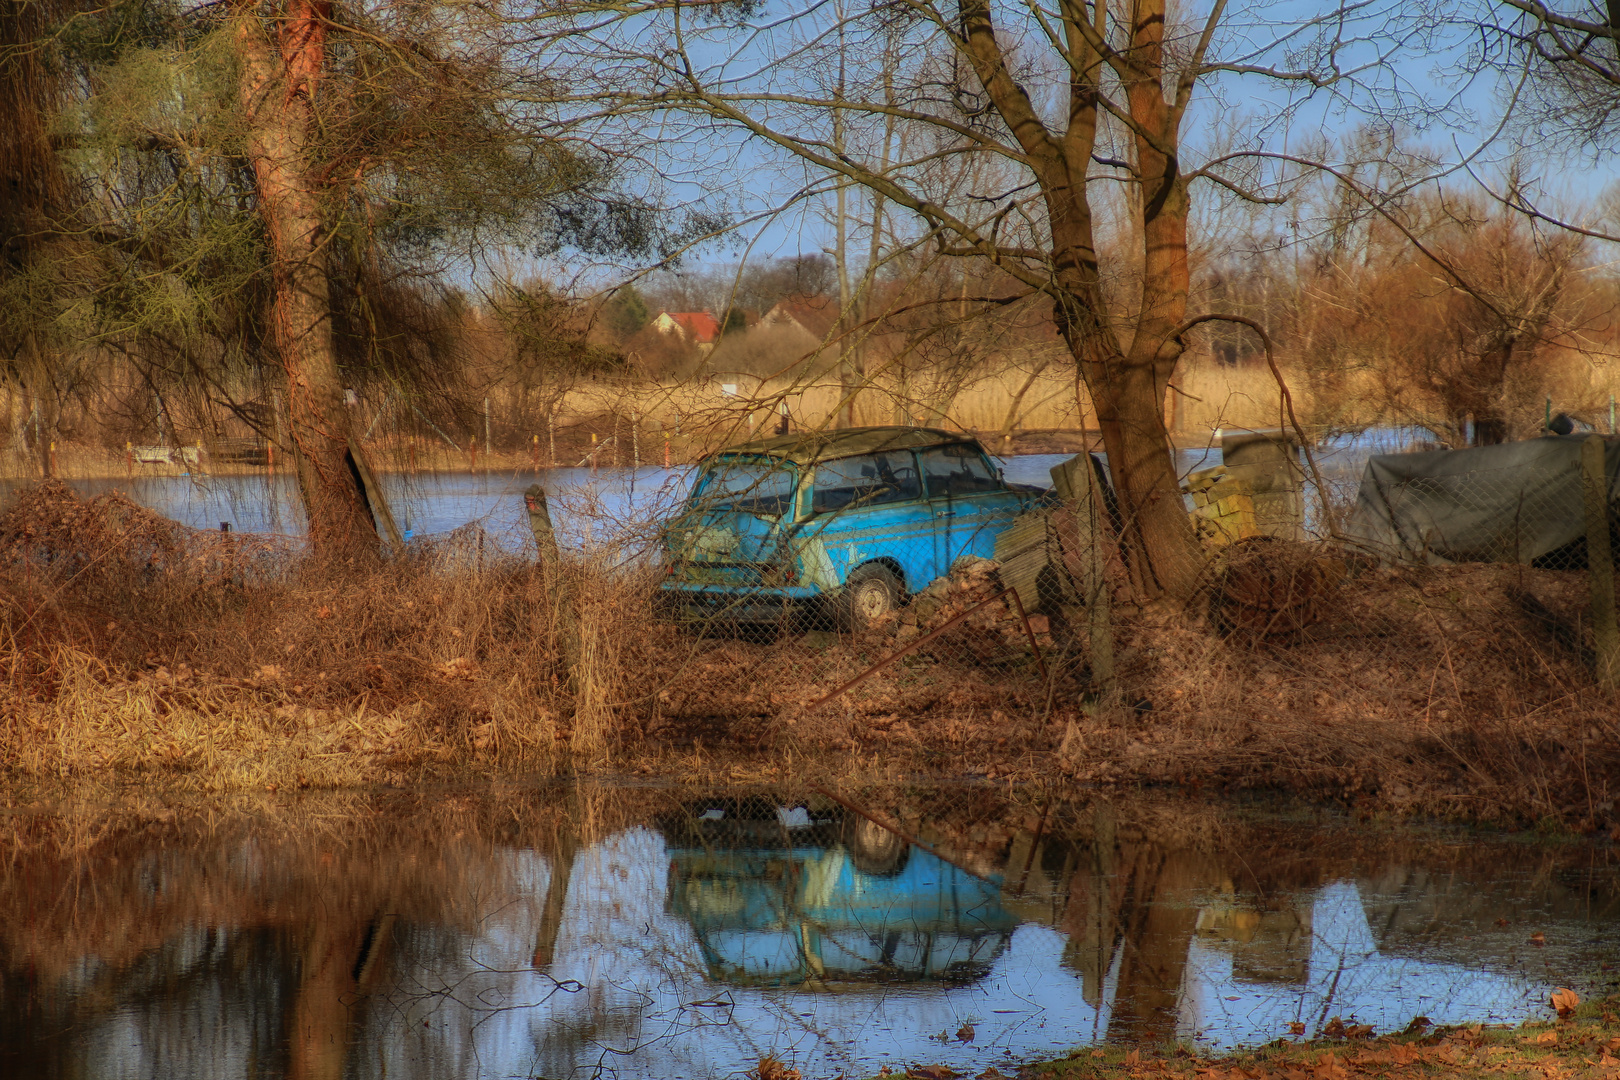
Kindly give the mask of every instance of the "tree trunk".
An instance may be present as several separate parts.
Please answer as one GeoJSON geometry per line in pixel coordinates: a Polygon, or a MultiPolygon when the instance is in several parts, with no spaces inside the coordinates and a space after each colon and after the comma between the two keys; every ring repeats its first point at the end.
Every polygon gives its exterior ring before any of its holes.
{"type": "Polygon", "coordinates": [[[253,168],[270,250],[273,299],[270,337],[287,379],[288,438],[307,519],[311,553],[320,558],[349,558],[377,551],[378,535],[368,491],[370,471],[352,432],[333,336],[327,250],[311,144],[315,130],[314,102],[325,63],[324,50],[330,4],[319,0],[290,0],[273,23],[277,39],[273,48],[256,4],[237,0],[235,38],[241,64],[240,98],[247,132],[247,154],[253,168]]]}
{"type": "Polygon", "coordinates": [[[1152,366],[1133,364],[1119,354],[1100,359],[1076,355],[1097,416],[1112,479],[1120,507],[1123,529],[1120,543],[1131,577],[1133,592],[1142,599],[1153,599],[1164,593],[1180,597],[1189,594],[1198,571],[1193,531],[1181,495],[1162,410],[1162,392],[1152,366]]]}
{"type": "Polygon", "coordinates": [[[1187,190],[1175,155],[1184,100],[1166,101],[1163,39],[1166,0],[1137,0],[1130,12],[1131,48],[1115,62],[1126,87],[1133,128],[1134,174],[1141,192],[1131,207],[1143,254],[1140,304],[1129,348],[1123,348],[1102,285],[1087,186],[1096,140],[1100,87],[1095,74],[1105,62],[1094,43],[1107,39],[1107,5],[1061,4],[1072,71],[1067,125],[1059,137],[1049,132],[1026,91],[1014,81],[995,33],[988,0],[962,0],[962,46],[986,91],[1022,148],[1045,200],[1052,243],[1052,283],[1057,287],[1053,314],[1096,410],[1124,522],[1121,544],[1138,598],[1188,597],[1200,570],[1194,534],[1182,502],[1163,412],[1163,399],[1181,351],[1176,332],[1185,318],[1188,293],[1187,190]]]}

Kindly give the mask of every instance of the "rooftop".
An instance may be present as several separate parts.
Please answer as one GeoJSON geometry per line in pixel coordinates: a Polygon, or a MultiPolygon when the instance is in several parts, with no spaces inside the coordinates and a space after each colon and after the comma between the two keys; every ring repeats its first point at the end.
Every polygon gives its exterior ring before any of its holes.
{"type": "Polygon", "coordinates": [[[716,341],[721,332],[721,327],[717,319],[709,312],[667,312],[661,312],[659,318],[667,317],[686,334],[699,344],[710,344],[716,341]]]}
{"type": "Polygon", "coordinates": [[[887,450],[910,449],[973,441],[970,435],[929,428],[894,426],[877,426],[810,432],[796,432],[748,442],[725,448],[717,452],[721,454],[754,454],[778,457],[800,464],[821,460],[887,450]]]}

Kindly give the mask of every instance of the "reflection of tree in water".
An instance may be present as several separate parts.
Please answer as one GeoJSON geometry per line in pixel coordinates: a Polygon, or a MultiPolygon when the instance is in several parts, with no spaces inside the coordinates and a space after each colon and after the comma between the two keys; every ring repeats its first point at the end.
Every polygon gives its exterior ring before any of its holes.
{"type": "MultiPolygon", "coordinates": [[[[547,852],[571,851],[585,829],[616,828],[646,815],[643,807],[567,803],[559,792],[504,799],[392,795],[315,797],[218,819],[218,810],[106,813],[90,838],[74,832],[72,818],[18,816],[11,861],[0,869],[0,1061],[28,1064],[22,1074],[48,1076],[82,1072],[82,1057],[107,1049],[64,1034],[115,1024],[125,1035],[129,1060],[218,1062],[223,1070],[314,1078],[344,1076],[351,1045],[374,1043],[369,1029],[409,1015],[416,1023],[411,1038],[428,1075],[455,1073],[466,1062],[451,1060],[468,1047],[422,1016],[450,999],[487,1012],[478,986],[510,959],[469,956],[468,939],[497,925],[543,926],[547,852]]],[[[529,937],[518,965],[528,976],[536,939],[529,937]]]]}
{"type": "MultiPolygon", "coordinates": [[[[15,838],[0,872],[0,1060],[13,1075],[96,1074],[115,1051],[125,1071],[158,1074],[166,1062],[191,1061],[197,1075],[458,1076],[488,1072],[492,1047],[536,1075],[574,1075],[653,1047],[658,1055],[706,1024],[726,1027],[724,1045],[739,1058],[832,1037],[817,1017],[800,1015],[815,988],[763,999],[749,1031],[733,1024],[692,925],[665,908],[670,848],[652,825],[691,798],[664,791],[583,787],[480,795],[394,793],[309,797],[291,805],[200,806],[193,811],[14,815],[15,838]]],[[[1516,878],[1502,880],[1503,848],[1339,830],[1327,846],[1310,830],[1227,819],[1206,807],[1147,812],[1131,804],[1031,805],[981,790],[868,796],[863,805],[957,867],[1006,882],[999,901],[1019,919],[1064,931],[1063,964],[1077,973],[1085,1000],[1106,1013],[1110,1038],[1171,1037],[1184,1016],[1193,943],[1231,953],[1234,978],[1259,985],[1303,986],[1310,957],[1311,897],[1328,882],[1355,882],[1378,949],[1476,966],[1502,963],[1488,939],[1504,916],[1521,939],[1535,917],[1613,928],[1620,916],[1610,856],[1559,846],[1513,850],[1516,878]]],[[[831,849],[867,837],[857,870],[889,880],[910,864],[854,827],[819,840],[831,849]]],[[[1573,967],[1598,955],[1553,945],[1534,958],[1573,967]]]]}

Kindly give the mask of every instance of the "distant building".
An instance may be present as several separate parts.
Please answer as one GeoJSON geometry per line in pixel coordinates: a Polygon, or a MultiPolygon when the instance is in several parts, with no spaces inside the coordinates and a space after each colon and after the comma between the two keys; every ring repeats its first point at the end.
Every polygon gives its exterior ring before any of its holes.
{"type": "Polygon", "coordinates": [[[759,326],[778,328],[796,328],[819,340],[826,338],[839,318],[839,303],[830,297],[799,295],[785,298],[776,304],[759,319],[759,326]]]}
{"type": "Polygon", "coordinates": [[[706,351],[712,348],[720,335],[721,326],[714,316],[707,312],[665,312],[660,313],[652,322],[654,328],[665,334],[674,334],[706,351]]]}

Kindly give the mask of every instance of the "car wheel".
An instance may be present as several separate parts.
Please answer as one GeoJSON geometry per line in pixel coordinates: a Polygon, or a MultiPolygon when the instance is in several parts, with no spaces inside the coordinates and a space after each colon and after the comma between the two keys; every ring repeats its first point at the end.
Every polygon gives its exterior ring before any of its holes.
{"type": "Polygon", "coordinates": [[[844,824],[844,842],[854,867],[863,873],[875,876],[891,876],[903,870],[909,858],[910,845],[898,835],[866,818],[852,815],[844,824]]]}
{"type": "Polygon", "coordinates": [[[860,567],[848,577],[840,595],[840,622],[846,630],[859,631],[868,628],[899,607],[901,592],[900,583],[892,572],[882,565],[873,563],[860,567]]]}

